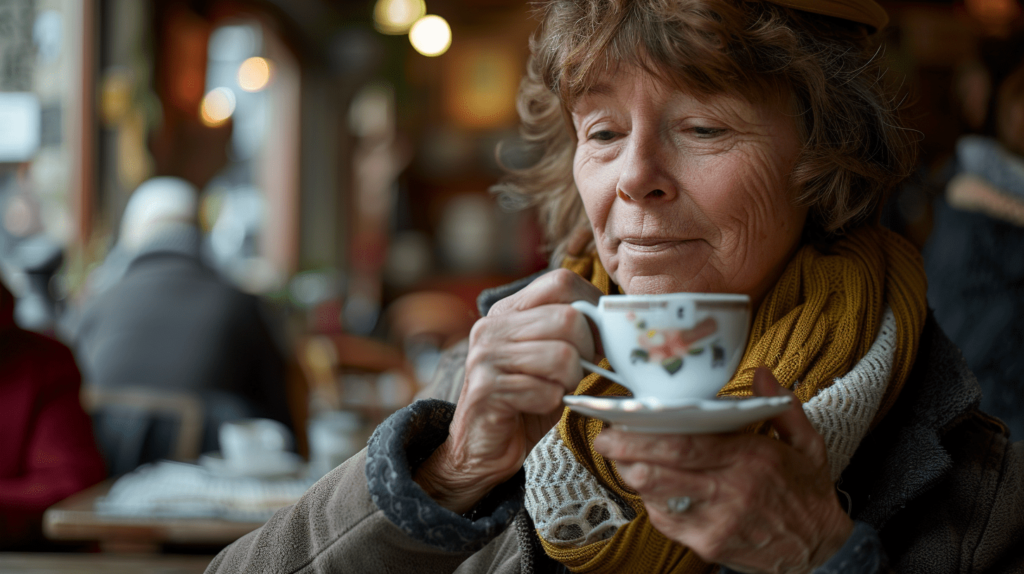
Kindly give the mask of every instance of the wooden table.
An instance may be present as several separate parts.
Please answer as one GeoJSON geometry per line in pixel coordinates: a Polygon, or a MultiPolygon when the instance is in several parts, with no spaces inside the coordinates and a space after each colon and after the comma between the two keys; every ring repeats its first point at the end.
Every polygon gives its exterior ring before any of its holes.
{"type": "Polygon", "coordinates": [[[211,556],[155,555],[124,556],[104,554],[45,553],[0,553],[0,571],[9,574],[165,574],[202,574],[211,560],[211,556]]]}
{"type": "Polygon", "coordinates": [[[71,541],[98,541],[105,552],[159,552],[163,544],[207,546],[226,546],[245,534],[262,526],[263,522],[239,522],[210,518],[148,518],[101,515],[96,512],[95,502],[108,492],[113,483],[112,478],[69,497],[46,510],[43,519],[43,530],[47,537],[54,540],[71,541]]]}

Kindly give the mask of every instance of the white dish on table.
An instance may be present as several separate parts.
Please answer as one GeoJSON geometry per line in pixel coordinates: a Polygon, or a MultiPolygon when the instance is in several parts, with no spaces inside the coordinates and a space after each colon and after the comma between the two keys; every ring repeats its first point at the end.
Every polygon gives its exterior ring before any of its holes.
{"type": "Polygon", "coordinates": [[[305,470],[305,461],[300,455],[287,451],[264,453],[246,460],[244,463],[227,459],[219,452],[213,452],[200,455],[199,464],[215,475],[226,477],[249,477],[266,479],[291,477],[305,470]]]}

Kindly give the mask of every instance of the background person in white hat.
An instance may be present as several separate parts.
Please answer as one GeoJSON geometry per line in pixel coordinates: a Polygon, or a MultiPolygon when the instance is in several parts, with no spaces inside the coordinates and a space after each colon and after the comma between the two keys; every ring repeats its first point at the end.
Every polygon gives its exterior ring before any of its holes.
{"type": "MultiPolygon", "coordinates": [[[[75,339],[77,356],[88,384],[108,388],[137,387],[194,393],[202,400],[205,408],[203,452],[217,450],[217,432],[221,422],[244,417],[269,417],[289,424],[283,351],[275,340],[259,299],[236,289],[201,261],[197,217],[198,199],[196,189],[183,179],[159,176],[144,183],[133,193],[123,216],[117,256],[124,261],[114,263],[103,279],[108,284],[83,312],[75,339]]],[[[146,415],[113,410],[95,415],[97,440],[106,457],[112,474],[120,474],[150,460],[167,456],[173,430],[171,426],[146,415]]]]}

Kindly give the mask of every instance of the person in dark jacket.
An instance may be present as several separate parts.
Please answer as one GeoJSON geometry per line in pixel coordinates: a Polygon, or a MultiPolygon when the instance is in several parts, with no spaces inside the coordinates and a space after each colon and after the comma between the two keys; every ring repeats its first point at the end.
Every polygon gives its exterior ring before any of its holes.
{"type": "Polygon", "coordinates": [[[934,202],[934,224],[923,254],[929,281],[928,297],[935,310],[936,319],[955,344],[961,348],[983,391],[982,408],[1006,422],[1014,440],[1024,439],[1024,315],[1024,68],[1024,63],[1008,76],[997,92],[995,124],[999,127],[996,139],[972,134],[958,140],[952,175],[941,197],[934,202]]]}
{"type": "MultiPolygon", "coordinates": [[[[200,398],[205,409],[203,452],[218,449],[217,432],[221,422],[246,417],[268,417],[288,424],[290,420],[285,391],[285,363],[280,345],[275,340],[260,301],[229,284],[200,260],[200,234],[196,224],[196,192],[188,182],[174,178],[156,178],[140,186],[127,207],[121,237],[132,257],[120,280],[84,309],[76,336],[77,351],[88,384],[101,388],[136,388],[191,393],[200,398]]],[[[165,424],[148,416],[121,413],[96,416],[97,433],[114,475],[130,470],[139,464],[167,455],[172,420],[165,424]]]]}
{"type": "Polygon", "coordinates": [[[94,442],[91,422],[81,406],[79,395],[81,376],[69,349],[53,339],[18,328],[13,320],[14,298],[0,282],[0,549],[26,548],[42,540],[41,523],[43,513],[47,507],[105,478],[104,462],[94,442]]]}

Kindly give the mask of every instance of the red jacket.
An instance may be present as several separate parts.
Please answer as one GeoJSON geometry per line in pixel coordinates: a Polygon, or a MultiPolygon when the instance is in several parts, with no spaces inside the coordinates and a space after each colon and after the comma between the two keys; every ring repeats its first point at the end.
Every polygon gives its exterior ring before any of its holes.
{"type": "Polygon", "coordinates": [[[103,479],[106,473],[104,463],[94,441],[91,421],[81,406],[79,396],[81,377],[70,350],[58,341],[17,328],[13,320],[13,296],[0,284],[0,547],[7,547],[38,538],[43,511],[49,506],[103,479]]]}

